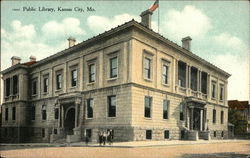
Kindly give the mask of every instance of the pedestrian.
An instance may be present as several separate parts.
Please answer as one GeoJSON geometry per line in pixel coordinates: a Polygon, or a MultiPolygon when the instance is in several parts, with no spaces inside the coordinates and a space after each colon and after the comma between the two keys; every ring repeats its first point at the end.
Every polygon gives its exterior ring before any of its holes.
{"type": "Polygon", "coordinates": [[[105,147],[107,136],[107,134],[105,130],[103,133],[103,144],[105,147]]]}
{"type": "Polygon", "coordinates": [[[102,131],[99,131],[98,135],[99,137],[99,146],[103,145],[102,144],[102,139],[103,141],[102,135],[102,131]]]}
{"type": "Polygon", "coordinates": [[[88,146],[89,139],[88,135],[86,135],[85,140],[86,146],[88,146]]]}
{"type": "Polygon", "coordinates": [[[108,130],[107,135],[107,141],[109,144],[110,146],[111,144],[111,134],[110,130],[108,130]]]}

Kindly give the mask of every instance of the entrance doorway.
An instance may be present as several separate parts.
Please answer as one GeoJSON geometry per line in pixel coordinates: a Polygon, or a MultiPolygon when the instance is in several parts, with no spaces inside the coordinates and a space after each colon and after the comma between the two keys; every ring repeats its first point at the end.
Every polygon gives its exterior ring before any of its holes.
{"type": "Polygon", "coordinates": [[[67,111],[65,120],[64,122],[65,134],[68,135],[72,135],[73,133],[73,129],[75,126],[75,108],[71,108],[67,111]]]}
{"type": "Polygon", "coordinates": [[[196,130],[200,130],[200,125],[201,119],[200,121],[201,116],[200,118],[201,110],[197,108],[194,108],[193,115],[193,129],[196,130]]]}

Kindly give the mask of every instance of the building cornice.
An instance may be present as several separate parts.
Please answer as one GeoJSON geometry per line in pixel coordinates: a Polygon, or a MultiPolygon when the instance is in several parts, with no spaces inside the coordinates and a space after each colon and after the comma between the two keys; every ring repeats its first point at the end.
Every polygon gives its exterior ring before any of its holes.
{"type": "MultiPolygon", "coordinates": [[[[192,53],[192,52],[185,49],[175,43],[171,41],[159,34],[139,23],[134,20],[125,23],[110,30],[86,40],[76,45],[61,51],[48,57],[41,60],[30,66],[30,68],[32,68],[36,67],[63,56],[77,51],[90,46],[90,45],[102,40],[108,37],[116,34],[119,32],[124,31],[129,28],[132,27],[138,28],[140,30],[154,38],[161,41],[166,44],[170,46],[179,52],[188,56],[213,69],[222,74],[227,78],[231,76],[230,74],[212,64],[198,56],[192,53]]],[[[3,75],[4,74],[17,68],[20,66],[24,66],[25,65],[18,64],[16,68],[16,65],[6,69],[7,70],[2,71],[3,75]]],[[[28,66],[24,67],[27,68],[27,67],[28,66]]]]}

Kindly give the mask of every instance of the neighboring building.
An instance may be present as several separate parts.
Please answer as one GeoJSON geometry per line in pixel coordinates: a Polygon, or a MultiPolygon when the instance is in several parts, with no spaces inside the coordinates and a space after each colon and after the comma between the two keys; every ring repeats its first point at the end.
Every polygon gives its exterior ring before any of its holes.
{"type": "Polygon", "coordinates": [[[233,100],[229,100],[228,102],[229,110],[232,109],[233,109],[240,112],[243,118],[243,120],[247,121],[247,124],[245,132],[246,131],[248,133],[250,133],[250,106],[248,101],[243,101],[233,100]]]}
{"type": "Polygon", "coordinates": [[[191,37],[183,38],[183,48],[177,45],[150,29],[152,12],[147,11],[142,14],[142,24],[133,20],[76,45],[74,39],[69,38],[69,48],[37,62],[32,56],[30,62],[21,64],[20,58],[12,57],[12,66],[2,72],[5,86],[5,95],[2,107],[3,115],[2,140],[6,142],[52,142],[62,138],[68,141],[78,141],[83,140],[84,136],[88,135],[92,141],[98,141],[98,131],[111,129],[115,141],[165,140],[172,139],[190,139],[195,140],[200,139],[221,139],[227,137],[227,122],[228,118],[227,89],[229,74],[197,56],[190,51],[191,37]]]}

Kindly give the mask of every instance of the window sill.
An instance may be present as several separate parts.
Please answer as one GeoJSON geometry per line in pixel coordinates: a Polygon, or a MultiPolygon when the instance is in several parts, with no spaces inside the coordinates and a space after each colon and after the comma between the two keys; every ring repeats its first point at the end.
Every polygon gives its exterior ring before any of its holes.
{"type": "Polygon", "coordinates": [[[109,119],[115,119],[117,117],[106,117],[109,119]]]}
{"type": "Polygon", "coordinates": [[[55,93],[61,92],[62,90],[63,89],[59,89],[55,90],[55,93]]]}
{"type": "Polygon", "coordinates": [[[87,120],[93,120],[93,118],[84,118],[87,120]]]}
{"type": "Polygon", "coordinates": [[[46,92],[43,92],[43,95],[48,95],[50,93],[46,92]]]}
{"type": "Polygon", "coordinates": [[[87,83],[87,86],[90,86],[95,84],[97,82],[91,82],[87,83]]]}
{"type": "Polygon", "coordinates": [[[34,98],[38,96],[37,94],[33,94],[32,97],[34,98]]]}
{"type": "Polygon", "coordinates": [[[145,120],[152,120],[152,117],[144,117],[145,120]]]}
{"type": "Polygon", "coordinates": [[[166,119],[163,119],[163,121],[168,121],[169,119],[170,118],[166,119]]]}
{"type": "Polygon", "coordinates": [[[169,88],[171,86],[168,84],[162,83],[162,85],[169,88]]]}
{"type": "Polygon", "coordinates": [[[153,82],[152,79],[144,78],[145,81],[149,82],[153,82]]]}
{"type": "Polygon", "coordinates": [[[115,78],[108,78],[107,81],[114,81],[118,79],[118,77],[113,77],[115,78]]]}
{"type": "Polygon", "coordinates": [[[76,86],[71,86],[70,89],[76,89],[78,87],[76,86]]]}
{"type": "Polygon", "coordinates": [[[216,98],[211,97],[213,98],[210,99],[216,101],[216,98]]]}

